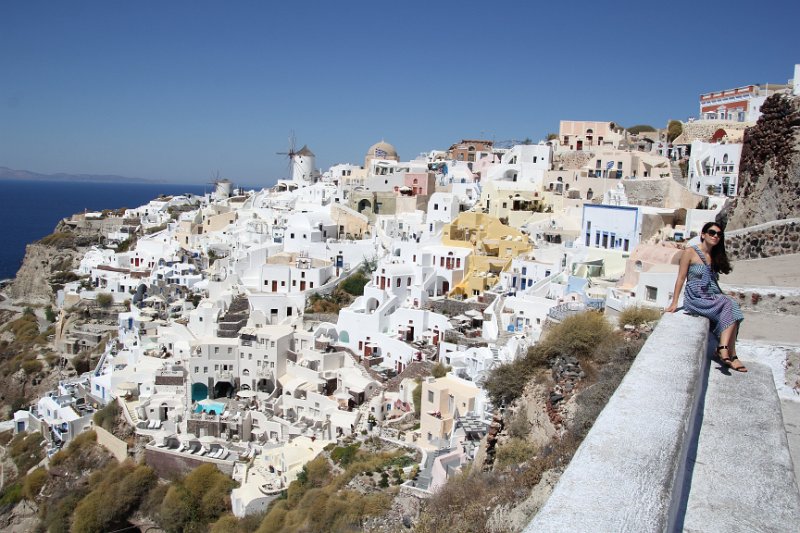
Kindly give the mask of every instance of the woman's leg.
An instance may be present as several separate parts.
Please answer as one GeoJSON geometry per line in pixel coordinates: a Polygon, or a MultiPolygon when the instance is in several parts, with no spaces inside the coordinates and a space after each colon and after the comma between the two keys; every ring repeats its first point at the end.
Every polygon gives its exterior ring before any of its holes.
{"type": "Polygon", "coordinates": [[[747,369],[736,356],[736,352],[735,343],[738,332],[738,322],[734,322],[720,334],[720,347],[725,346],[720,352],[719,355],[723,362],[734,370],[746,373],[747,369]]]}

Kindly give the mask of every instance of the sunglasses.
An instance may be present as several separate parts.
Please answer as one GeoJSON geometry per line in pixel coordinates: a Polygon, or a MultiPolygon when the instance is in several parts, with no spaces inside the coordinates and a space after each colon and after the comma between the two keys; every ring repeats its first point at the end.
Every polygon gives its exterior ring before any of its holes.
{"type": "Polygon", "coordinates": [[[723,232],[712,229],[708,229],[706,233],[710,236],[713,237],[717,237],[722,238],[723,236],[723,232]]]}

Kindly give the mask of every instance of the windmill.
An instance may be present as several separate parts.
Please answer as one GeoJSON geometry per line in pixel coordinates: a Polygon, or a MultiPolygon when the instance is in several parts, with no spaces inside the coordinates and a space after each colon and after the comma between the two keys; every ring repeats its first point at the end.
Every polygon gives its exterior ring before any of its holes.
{"type": "Polygon", "coordinates": [[[214,174],[209,184],[213,186],[213,194],[219,198],[226,198],[231,196],[232,188],[232,184],[229,180],[221,178],[219,170],[217,170],[214,174]]]}
{"type": "Polygon", "coordinates": [[[295,157],[298,153],[296,149],[296,140],[295,135],[293,129],[290,133],[288,140],[288,151],[284,152],[277,152],[276,155],[283,155],[287,156],[288,162],[287,160],[288,179],[293,180],[295,175],[295,168],[297,164],[295,157]]]}
{"type": "Polygon", "coordinates": [[[288,159],[288,165],[289,179],[295,182],[304,181],[309,182],[313,181],[314,173],[315,156],[308,147],[304,145],[299,151],[296,148],[294,132],[292,131],[288,140],[289,147],[287,152],[277,152],[278,155],[285,155],[288,159]]]}

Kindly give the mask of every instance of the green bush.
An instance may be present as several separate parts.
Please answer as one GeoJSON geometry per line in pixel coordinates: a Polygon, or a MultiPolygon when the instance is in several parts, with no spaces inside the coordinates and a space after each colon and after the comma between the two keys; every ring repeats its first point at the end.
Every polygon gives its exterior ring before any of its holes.
{"type": "Polygon", "coordinates": [[[79,454],[82,454],[87,451],[96,444],[97,437],[95,431],[85,431],[75,437],[66,448],[63,448],[50,458],[50,466],[56,466],[79,454]]]}
{"type": "Polygon", "coordinates": [[[643,132],[655,132],[656,130],[653,126],[647,125],[641,124],[643,125],[636,125],[626,129],[627,131],[632,134],[636,135],[643,132]]]}
{"type": "Polygon", "coordinates": [[[418,378],[417,384],[412,393],[412,397],[414,405],[415,415],[418,419],[421,414],[421,404],[422,386],[422,382],[418,378]]]}
{"type": "Polygon", "coordinates": [[[345,292],[354,296],[362,296],[364,293],[364,287],[369,282],[369,278],[360,271],[353,274],[340,283],[339,287],[345,292]]]}
{"type": "Polygon", "coordinates": [[[111,401],[108,405],[96,412],[93,417],[94,424],[110,432],[113,429],[120,412],[119,404],[115,401],[111,401]]]}
{"type": "Polygon", "coordinates": [[[45,316],[48,322],[52,323],[56,321],[57,317],[57,316],[52,307],[51,306],[47,306],[45,310],[45,316]]]}
{"type": "Polygon", "coordinates": [[[44,456],[44,450],[41,445],[43,438],[40,433],[20,433],[14,437],[10,443],[8,452],[17,467],[18,471],[23,474],[38,463],[44,456]]]}
{"type": "Polygon", "coordinates": [[[622,326],[627,325],[631,325],[638,326],[642,324],[659,320],[661,316],[661,312],[657,309],[646,307],[637,306],[626,307],[620,314],[618,318],[618,324],[622,326]]]}
{"type": "Polygon", "coordinates": [[[187,475],[185,479],[174,482],[167,490],[159,510],[157,519],[160,526],[169,533],[176,532],[205,530],[210,523],[217,521],[222,514],[230,510],[229,494],[234,485],[234,481],[221,472],[213,464],[205,464],[196,468],[187,475]]]}
{"type": "Polygon", "coordinates": [[[96,300],[96,304],[105,309],[110,308],[114,301],[113,296],[109,293],[98,293],[96,300]]]}
{"type": "Polygon", "coordinates": [[[48,478],[48,474],[46,469],[42,467],[39,467],[24,478],[22,485],[22,493],[24,498],[32,502],[37,497],[48,478]]]}
{"type": "Polygon", "coordinates": [[[351,463],[355,457],[360,445],[357,443],[346,446],[335,448],[331,453],[331,459],[340,466],[344,467],[351,463]]]}
{"type": "Polygon", "coordinates": [[[452,369],[440,362],[438,362],[432,367],[431,371],[431,375],[435,378],[440,378],[445,376],[452,369]]]}
{"type": "Polygon", "coordinates": [[[6,486],[0,495],[0,509],[1,509],[7,506],[13,506],[23,499],[23,489],[22,485],[19,481],[6,486]]]}

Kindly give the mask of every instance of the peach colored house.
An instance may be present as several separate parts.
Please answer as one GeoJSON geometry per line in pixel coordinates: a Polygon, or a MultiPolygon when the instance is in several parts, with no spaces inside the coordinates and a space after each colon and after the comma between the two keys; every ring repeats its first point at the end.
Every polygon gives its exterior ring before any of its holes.
{"type": "Polygon", "coordinates": [[[435,180],[433,172],[409,172],[405,174],[404,181],[404,186],[410,188],[413,195],[418,195],[427,196],[433,193],[435,189],[435,180]]]}
{"type": "Polygon", "coordinates": [[[590,150],[603,147],[609,147],[618,148],[620,144],[626,137],[626,130],[613,122],[577,121],[569,121],[561,120],[559,130],[559,139],[562,150],[590,150]]]}

